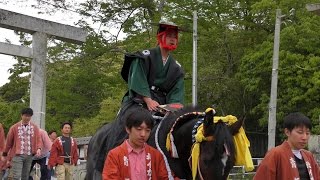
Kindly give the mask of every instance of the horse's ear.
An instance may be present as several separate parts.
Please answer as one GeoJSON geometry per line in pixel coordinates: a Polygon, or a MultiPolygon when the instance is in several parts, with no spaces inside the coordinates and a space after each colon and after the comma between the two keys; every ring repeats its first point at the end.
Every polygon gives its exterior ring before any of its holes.
{"type": "Polygon", "coordinates": [[[207,108],[205,112],[204,121],[204,129],[206,129],[211,125],[213,124],[213,119],[216,112],[215,111],[213,108],[207,108]]]}
{"type": "Polygon", "coordinates": [[[239,130],[243,124],[245,120],[246,116],[245,114],[243,117],[242,115],[242,118],[234,123],[230,126],[230,131],[232,135],[234,135],[238,133],[239,131],[239,130]]]}

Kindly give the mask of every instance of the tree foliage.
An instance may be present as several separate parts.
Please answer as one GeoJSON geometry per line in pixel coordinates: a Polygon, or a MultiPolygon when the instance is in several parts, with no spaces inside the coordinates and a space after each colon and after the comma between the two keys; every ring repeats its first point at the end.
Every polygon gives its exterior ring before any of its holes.
{"type": "MultiPolygon", "coordinates": [[[[279,62],[279,72],[277,106],[277,123],[281,130],[282,117],[291,112],[300,111],[311,117],[315,125],[319,117],[317,104],[319,101],[318,95],[314,94],[318,87],[316,84],[317,74],[319,63],[319,51],[317,47],[319,47],[319,17],[307,12],[304,7],[307,2],[286,1],[282,1],[277,6],[282,9],[282,13],[287,15],[283,19],[281,34],[279,62]]],[[[270,93],[271,75],[273,51],[273,34],[269,34],[263,43],[254,48],[250,51],[242,58],[240,71],[237,73],[248,95],[248,99],[251,103],[250,114],[258,120],[263,127],[267,127],[269,97],[270,93]]],[[[263,9],[273,9],[274,5],[272,3],[260,2],[256,8],[263,9]]],[[[315,133],[319,133],[317,126],[315,133]]]]}

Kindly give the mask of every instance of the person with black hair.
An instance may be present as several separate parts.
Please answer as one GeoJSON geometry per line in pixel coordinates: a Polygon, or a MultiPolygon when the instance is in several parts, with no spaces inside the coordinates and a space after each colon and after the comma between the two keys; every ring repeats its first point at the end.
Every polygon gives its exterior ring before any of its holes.
{"type": "Polygon", "coordinates": [[[69,122],[66,122],[62,123],[61,128],[62,136],[58,137],[53,143],[51,148],[49,160],[48,165],[48,169],[50,169],[54,167],[56,167],[55,171],[57,176],[57,180],[72,180],[73,178],[73,172],[74,166],[76,166],[79,158],[78,149],[76,141],[71,136],[72,124],[69,122]]]}
{"type": "Polygon", "coordinates": [[[56,130],[52,130],[48,132],[48,135],[51,141],[54,142],[54,141],[57,137],[57,133],[56,130]]]}
{"type": "Polygon", "coordinates": [[[318,165],[311,152],[304,149],[307,145],[311,133],[310,132],[312,127],[310,119],[301,113],[296,111],[295,113],[291,113],[284,118],[283,126],[285,135],[287,136],[287,139],[280,145],[276,147],[269,150],[259,166],[254,177],[254,180],[280,180],[289,179],[312,180],[316,180],[320,179],[320,173],[318,165]]]}
{"type": "Polygon", "coordinates": [[[121,145],[111,150],[107,155],[102,174],[103,180],[117,180],[121,179],[142,180],[152,179],[155,180],[168,180],[168,173],[166,169],[164,159],[160,152],[146,143],[150,135],[153,124],[153,120],[151,114],[145,109],[141,107],[132,111],[127,114],[125,123],[126,127],[126,131],[129,135],[128,139],[124,141],[121,145]]]}
{"type": "MultiPolygon", "coordinates": [[[[49,136],[51,142],[53,143],[54,141],[57,137],[57,131],[56,130],[52,130],[48,132],[48,136],[49,136]]],[[[53,169],[49,170],[48,171],[48,177],[55,176],[55,173],[53,169]]],[[[48,160],[50,156],[50,151],[49,153],[48,160]]],[[[51,148],[50,149],[51,151],[51,148]]]]}
{"type": "Polygon", "coordinates": [[[18,179],[27,180],[29,177],[30,170],[33,158],[34,155],[39,157],[41,154],[42,143],[39,132],[39,128],[35,124],[31,122],[31,118],[33,114],[33,110],[30,108],[24,108],[21,112],[21,121],[11,126],[9,131],[7,135],[6,145],[2,155],[2,162],[10,159],[6,159],[9,151],[11,156],[11,153],[13,157],[11,163],[12,167],[11,167],[10,171],[12,171],[13,179],[18,179]]]}
{"type": "Polygon", "coordinates": [[[175,23],[171,22],[159,21],[157,36],[158,46],[154,48],[136,52],[137,53],[127,53],[125,56],[125,61],[121,72],[122,78],[128,83],[128,93],[123,97],[123,102],[127,102],[128,100],[136,98],[142,100],[146,105],[149,110],[156,110],[158,105],[177,103],[184,104],[184,72],[179,63],[175,61],[171,53],[173,51],[178,47],[178,31],[180,30],[175,23]]]}

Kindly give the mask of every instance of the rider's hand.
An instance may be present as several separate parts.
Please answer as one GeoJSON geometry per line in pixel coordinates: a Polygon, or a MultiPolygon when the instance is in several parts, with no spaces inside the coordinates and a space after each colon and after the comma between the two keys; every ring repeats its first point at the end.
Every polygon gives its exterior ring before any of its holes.
{"type": "Polygon", "coordinates": [[[158,102],[153,100],[149,97],[143,97],[144,102],[147,104],[148,110],[152,111],[156,111],[158,106],[159,106],[159,103],[158,102]]]}

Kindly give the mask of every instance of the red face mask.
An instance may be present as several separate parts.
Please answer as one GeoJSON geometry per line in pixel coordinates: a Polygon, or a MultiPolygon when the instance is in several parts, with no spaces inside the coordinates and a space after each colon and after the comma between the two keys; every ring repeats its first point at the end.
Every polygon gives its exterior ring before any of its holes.
{"type": "Polygon", "coordinates": [[[176,49],[177,48],[178,40],[178,31],[175,29],[168,27],[166,30],[159,33],[157,35],[158,44],[163,48],[171,51],[176,49]],[[174,45],[170,44],[167,44],[166,40],[168,35],[169,33],[171,37],[172,36],[175,36],[171,38],[176,38],[176,43],[174,45]]]}

